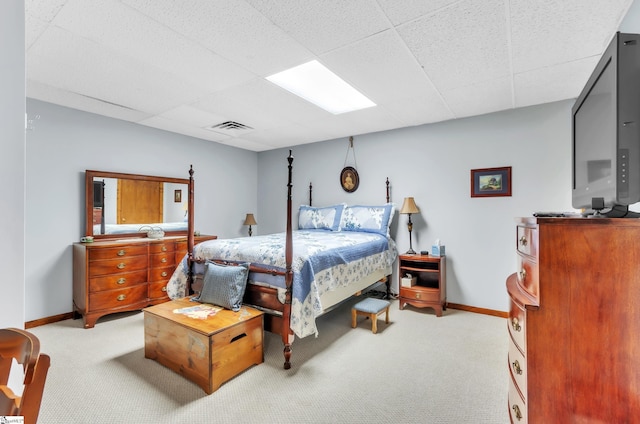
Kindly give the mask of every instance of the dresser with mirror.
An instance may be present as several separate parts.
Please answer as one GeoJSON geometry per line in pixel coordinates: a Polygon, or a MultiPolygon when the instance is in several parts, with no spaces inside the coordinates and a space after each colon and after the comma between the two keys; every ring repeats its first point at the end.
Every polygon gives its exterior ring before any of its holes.
{"type": "MultiPolygon", "coordinates": [[[[169,300],[166,294],[166,285],[174,271],[187,252],[187,214],[189,202],[189,179],[87,170],[85,174],[85,211],[86,225],[84,241],[73,244],[73,305],[75,317],[82,316],[85,328],[93,328],[98,319],[108,314],[136,310],[169,300]]],[[[217,237],[200,235],[195,238],[195,243],[217,237]]]]}

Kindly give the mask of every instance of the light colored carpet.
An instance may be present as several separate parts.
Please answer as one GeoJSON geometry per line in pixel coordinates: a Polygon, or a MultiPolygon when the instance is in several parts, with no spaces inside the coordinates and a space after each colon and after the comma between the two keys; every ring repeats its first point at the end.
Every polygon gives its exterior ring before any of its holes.
{"type": "Polygon", "coordinates": [[[431,309],[418,309],[408,306],[401,312],[395,300],[391,307],[391,323],[386,325],[382,314],[375,336],[371,331],[371,322],[360,317],[357,329],[350,328],[350,308],[357,299],[348,302],[318,320],[320,336],[296,340],[293,345],[292,370],[283,370],[282,342],[278,336],[265,332],[265,362],[245,371],[208,396],[196,385],[152,360],[144,358],[143,312],[123,314],[102,318],[93,329],[82,329],[82,320],[68,320],[31,329],[41,340],[41,350],[52,357],[40,415],[39,423],[308,423],[508,423],[507,398],[508,379],[507,356],[508,339],[505,319],[449,309],[438,319],[431,309]]]}

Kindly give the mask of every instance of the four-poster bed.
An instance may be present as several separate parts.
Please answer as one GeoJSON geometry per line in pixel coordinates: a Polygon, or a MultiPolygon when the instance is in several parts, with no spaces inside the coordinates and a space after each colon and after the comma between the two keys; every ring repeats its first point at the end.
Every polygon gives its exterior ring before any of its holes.
{"type": "MultiPolygon", "coordinates": [[[[301,206],[298,227],[294,232],[292,221],[292,179],[293,157],[289,151],[288,164],[286,233],[247,237],[194,245],[194,188],[193,169],[190,170],[188,220],[188,253],[168,283],[167,290],[170,298],[179,298],[202,289],[205,262],[232,264],[249,263],[249,281],[244,292],[243,303],[265,311],[264,324],[266,330],[280,334],[284,345],[284,369],[290,368],[291,346],[295,336],[302,337],[317,333],[314,319],[342,301],[381,281],[387,281],[397,254],[394,241],[389,237],[389,226],[395,211],[393,204],[389,203],[389,183],[387,178],[387,203],[382,206],[349,206],[342,204],[324,208],[301,206]],[[312,217],[307,222],[303,217],[312,217]]],[[[311,183],[308,202],[311,203],[311,183]]]]}

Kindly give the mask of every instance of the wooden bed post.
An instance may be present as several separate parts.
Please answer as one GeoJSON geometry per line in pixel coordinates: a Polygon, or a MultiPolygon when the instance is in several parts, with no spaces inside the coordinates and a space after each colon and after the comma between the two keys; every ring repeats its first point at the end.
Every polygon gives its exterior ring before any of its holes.
{"type": "Polygon", "coordinates": [[[292,297],[292,283],[293,281],[292,260],[293,249],[292,242],[292,166],[293,160],[292,151],[289,150],[288,162],[287,205],[286,243],[285,252],[286,268],[285,279],[286,291],[281,334],[284,345],[284,369],[291,369],[290,357],[292,353],[291,348],[290,325],[290,321],[292,297]]]}
{"type": "Polygon", "coordinates": [[[390,190],[389,185],[390,185],[388,177],[386,179],[386,203],[389,203],[390,201],[390,190]]]}
{"type": "Polygon", "coordinates": [[[194,172],[192,164],[189,171],[188,198],[188,227],[187,232],[188,272],[187,283],[185,291],[186,291],[185,296],[190,295],[193,282],[193,267],[194,229],[194,216],[195,212],[194,207],[194,181],[193,176],[194,172]]]}

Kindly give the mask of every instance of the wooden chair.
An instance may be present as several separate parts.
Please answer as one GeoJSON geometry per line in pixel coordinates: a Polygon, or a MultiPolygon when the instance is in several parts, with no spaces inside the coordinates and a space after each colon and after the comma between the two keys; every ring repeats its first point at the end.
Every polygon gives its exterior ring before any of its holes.
{"type": "Polygon", "coordinates": [[[38,416],[46,378],[50,364],[50,357],[45,354],[40,354],[40,343],[36,336],[26,331],[15,328],[0,329],[0,416],[24,416],[24,424],[36,424],[38,416]],[[18,364],[23,365],[24,375],[22,396],[18,396],[7,386],[14,358],[18,364]]]}

